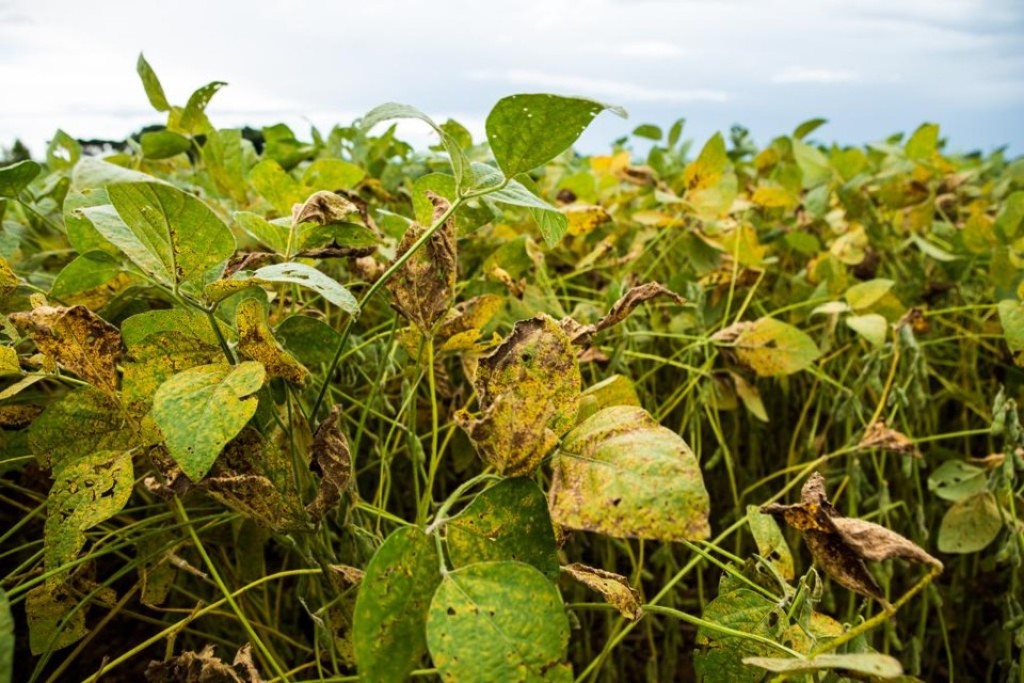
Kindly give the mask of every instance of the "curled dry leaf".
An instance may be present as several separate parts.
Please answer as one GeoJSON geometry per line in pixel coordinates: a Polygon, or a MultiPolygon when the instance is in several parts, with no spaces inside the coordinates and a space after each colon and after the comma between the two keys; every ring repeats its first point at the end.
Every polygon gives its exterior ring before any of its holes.
{"type": "Polygon", "coordinates": [[[40,406],[32,405],[9,405],[5,406],[0,406],[0,429],[22,429],[31,423],[43,410],[40,406]]]}
{"type": "Polygon", "coordinates": [[[231,666],[214,655],[215,649],[213,645],[207,645],[199,652],[187,651],[164,662],[152,660],[145,671],[146,680],[150,683],[262,683],[263,679],[253,663],[250,644],[245,644],[237,653],[231,666]]]}
{"type": "Polygon", "coordinates": [[[599,332],[623,321],[642,303],[658,296],[666,296],[674,300],[678,304],[686,303],[686,299],[657,282],[649,282],[629,289],[611,308],[608,313],[595,324],[587,325],[581,325],[571,318],[565,318],[560,323],[575,345],[587,345],[593,336],[599,332]]]}
{"type": "Polygon", "coordinates": [[[842,586],[887,605],[881,589],[864,564],[864,560],[878,561],[898,557],[931,565],[941,570],[942,563],[906,538],[882,526],[859,519],[842,517],[828,500],[823,476],[816,471],[802,487],[800,503],[791,505],[771,504],[761,508],[761,512],[781,516],[789,526],[800,530],[811,554],[817,564],[842,586]]]}
{"type": "Polygon", "coordinates": [[[565,333],[553,319],[547,316],[518,321],[510,334],[494,352],[480,360],[474,382],[482,413],[479,418],[472,418],[464,410],[456,414],[456,420],[469,436],[482,459],[506,476],[525,476],[531,474],[557,443],[559,438],[571,429],[576,419],[581,393],[581,377],[573,346],[565,333]]]}
{"type": "Polygon", "coordinates": [[[917,458],[923,457],[920,452],[909,438],[904,434],[886,426],[884,419],[880,419],[868,426],[858,446],[863,449],[878,448],[892,452],[911,456],[917,458]]]}
{"type": "Polygon", "coordinates": [[[319,426],[314,434],[310,470],[320,475],[321,479],[315,498],[306,508],[313,520],[318,522],[331,509],[337,506],[345,489],[348,485],[352,475],[351,455],[347,439],[339,427],[341,412],[341,405],[334,405],[329,416],[319,426]]]}
{"type": "MultiPolygon", "coordinates": [[[[457,256],[454,219],[450,218],[430,238],[422,248],[412,255],[386,284],[392,296],[392,304],[400,313],[424,332],[429,332],[451,306],[453,302],[457,271],[457,256]]],[[[414,222],[407,230],[399,245],[396,258],[400,258],[409,251],[427,229],[414,222]]],[[[434,221],[438,220],[448,209],[451,203],[431,191],[426,194],[434,206],[434,221]]]]}
{"type": "Polygon", "coordinates": [[[597,568],[578,563],[562,566],[562,571],[578,582],[600,593],[608,603],[616,608],[622,616],[632,621],[639,619],[643,614],[642,602],[638,591],[632,587],[624,576],[597,568]]]}
{"type": "Polygon", "coordinates": [[[118,330],[84,306],[74,306],[69,308],[38,305],[30,312],[11,313],[10,319],[19,329],[30,334],[40,351],[87,382],[109,393],[113,393],[117,387],[117,367],[122,354],[122,339],[118,330]]]}
{"type": "Polygon", "coordinates": [[[344,221],[351,214],[357,212],[357,207],[347,199],[333,192],[327,191],[318,191],[307,198],[304,203],[294,205],[292,211],[292,220],[294,224],[307,223],[313,223],[323,225],[344,221]]]}

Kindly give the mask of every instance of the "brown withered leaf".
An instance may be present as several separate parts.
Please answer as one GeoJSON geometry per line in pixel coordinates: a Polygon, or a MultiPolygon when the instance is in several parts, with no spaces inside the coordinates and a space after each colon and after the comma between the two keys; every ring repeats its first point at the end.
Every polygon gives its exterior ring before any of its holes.
{"type": "Polygon", "coordinates": [[[263,683],[263,679],[253,663],[250,644],[246,644],[238,650],[232,665],[228,665],[215,655],[215,646],[207,645],[199,652],[187,651],[163,662],[152,660],[145,671],[146,680],[152,683],[263,683]]]}
{"type": "Polygon", "coordinates": [[[922,458],[921,453],[906,435],[887,426],[884,419],[879,419],[868,426],[857,447],[865,449],[878,448],[892,452],[911,456],[917,458],[922,458]]]}
{"type": "Polygon", "coordinates": [[[321,477],[315,499],[305,507],[314,521],[320,521],[328,511],[339,504],[342,494],[347,487],[352,475],[351,455],[348,442],[338,423],[341,415],[341,405],[336,405],[331,408],[330,414],[318,427],[314,434],[312,448],[312,459],[309,466],[311,470],[321,477]]]}
{"type": "Polygon", "coordinates": [[[293,207],[292,216],[293,223],[312,223],[323,225],[344,221],[351,214],[357,212],[357,206],[347,199],[333,192],[327,191],[317,191],[304,201],[303,205],[297,204],[293,207]]]}
{"type": "Polygon", "coordinates": [[[613,326],[623,321],[642,303],[658,296],[666,296],[672,299],[678,304],[683,304],[686,300],[681,296],[657,282],[650,282],[630,288],[612,307],[608,313],[595,324],[587,325],[581,325],[571,318],[565,318],[560,323],[575,345],[586,345],[596,333],[613,326]]]}
{"type": "MultiPolygon", "coordinates": [[[[457,257],[454,219],[450,218],[430,238],[394,275],[386,285],[392,296],[392,304],[394,308],[426,334],[452,305],[457,277],[457,257]]],[[[410,250],[417,240],[422,237],[427,229],[414,222],[407,230],[398,247],[396,258],[400,258],[410,250]]],[[[434,221],[438,220],[450,206],[449,201],[429,191],[427,195],[434,207],[434,221]]]]}
{"type": "Polygon", "coordinates": [[[117,386],[117,367],[122,355],[122,341],[120,331],[82,305],[67,308],[38,305],[30,312],[13,313],[9,317],[19,329],[30,334],[40,351],[85,381],[109,393],[113,393],[117,386]]]}
{"type": "Polygon", "coordinates": [[[560,567],[562,571],[578,582],[600,593],[604,598],[606,602],[613,606],[627,619],[635,621],[643,615],[642,601],[637,590],[632,587],[624,576],[611,572],[579,563],[574,563],[560,567]]]}
{"type": "Polygon", "coordinates": [[[267,321],[266,312],[262,303],[256,299],[247,299],[238,305],[236,311],[236,320],[238,336],[238,351],[245,358],[263,363],[269,377],[280,377],[300,387],[304,386],[310,374],[308,369],[278,343],[267,321]]]}
{"type": "Polygon", "coordinates": [[[581,392],[581,376],[570,339],[551,317],[543,316],[517,322],[509,335],[493,353],[479,360],[474,383],[481,408],[480,418],[472,418],[464,410],[456,414],[456,421],[468,434],[481,458],[505,476],[523,476],[532,474],[562,436],[575,424],[581,392]]]}
{"type": "Polygon", "coordinates": [[[21,429],[28,425],[43,411],[42,407],[34,405],[10,405],[6,406],[0,406],[0,429],[21,429]]]}
{"type": "Polygon", "coordinates": [[[877,600],[887,606],[887,602],[881,589],[865,565],[863,560],[880,561],[896,557],[924,563],[942,569],[942,563],[906,538],[882,526],[859,519],[842,517],[828,500],[823,475],[815,471],[801,489],[801,502],[793,505],[772,504],[761,507],[761,512],[781,516],[789,526],[800,530],[814,560],[824,571],[841,585],[860,594],[877,600]]]}

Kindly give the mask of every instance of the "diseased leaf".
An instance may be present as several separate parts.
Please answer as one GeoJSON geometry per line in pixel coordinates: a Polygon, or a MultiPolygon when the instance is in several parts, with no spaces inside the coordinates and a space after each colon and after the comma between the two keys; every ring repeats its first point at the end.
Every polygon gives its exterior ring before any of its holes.
{"type": "Polygon", "coordinates": [[[313,267],[298,262],[290,262],[265,266],[254,271],[239,271],[229,279],[218,280],[206,286],[205,294],[214,301],[220,301],[240,290],[250,287],[267,285],[273,283],[290,283],[302,286],[315,292],[350,315],[358,315],[358,304],[349,290],[327,275],[313,267]]]}
{"type": "Polygon", "coordinates": [[[857,673],[887,679],[902,676],[903,668],[899,661],[892,656],[873,652],[837,654],[821,654],[808,659],[795,659],[764,657],[747,657],[742,660],[744,664],[758,667],[777,673],[789,673],[832,670],[857,673]]]}
{"type": "Polygon", "coordinates": [[[430,604],[426,629],[428,648],[443,681],[489,680],[498,681],[550,681],[567,682],[572,680],[569,665],[564,663],[569,635],[569,625],[559,591],[542,573],[530,565],[518,562],[485,562],[468,565],[445,575],[430,604]]]}
{"type": "Polygon", "coordinates": [[[61,649],[76,642],[86,635],[86,609],[69,585],[58,582],[47,582],[30,589],[26,596],[26,611],[29,633],[29,643],[32,654],[36,655],[61,649]]]}
{"type": "Polygon", "coordinates": [[[637,621],[643,614],[642,602],[638,591],[630,585],[624,576],[611,572],[577,563],[562,566],[562,571],[578,582],[600,593],[608,603],[614,606],[623,617],[631,621],[637,621]]]}
{"type": "Polygon", "coordinates": [[[311,195],[300,205],[293,207],[293,223],[297,225],[308,222],[320,225],[325,225],[344,221],[350,215],[359,211],[353,203],[334,192],[322,190],[311,195]]]}
{"type": "Polygon", "coordinates": [[[264,304],[256,299],[247,299],[239,304],[236,309],[238,341],[238,352],[244,358],[261,363],[264,367],[269,377],[280,377],[300,387],[304,386],[310,374],[308,370],[279,344],[268,324],[264,304]]]}
{"type": "Polygon", "coordinates": [[[478,562],[508,560],[531,564],[551,579],[557,577],[559,569],[554,532],[545,496],[535,482],[526,478],[510,478],[503,481],[481,493],[457,516],[446,523],[448,547],[453,565],[457,568],[478,562]]]}
{"type": "Polygon", "coordinates": [[[736,323],[712,336],[713,341],[730,349],[740,362],[754,370],[758,376],[766,377],[792,374],[810,366],[821,354],[816,344],[806,333],[784,322],[771,318],[762,318],[756,321],[736,323]]]}
{"type": "Polygon", "coordinates": [[[581,395],[577,423],[581,423],[604,408],[620,405],[640,407],[641,403],[633,383],[627,376],[615,374],[587,388],[581,395]]]}
{"type": "Polygon", "coordinates": [[[190,96],[180,116],[179,125],[184,132],[193,135],[210,132],[212,128],[205,114],[205,110],[212,98],[226,83],[217,81],[213,81],[195,90],[190,96]]]}
{"type": "Polygon", "coordinates": [[[749,505],[747,509],[747,521],[758,548],[758,553],[772,565],[783,579],[790,581],[795,577],[794,559],[780,527],[772,516],[761,512],[757,506],[749,505]]]}
{"type": "Polygon", "coordinates": [[[568,220],[567,230],[570,235],[581,236],[589,234],[599,227],[611,222],[612,218],[605,208],[598,205],[572,205],[561,210],[568,220]]]}
{"type": "Polygon", "coordinates": [[[731,170],[724,139],[720,133],[716,133],[705,145],[696,160],[686,166],[683,176],[686,189],[685,199],[701,216],[714,217],[724,214],[729,210],[737,193],[737,177],[731,170]]]}
{"type": "Polygon", "coordinates": [[[878,448],[892,452],[911,456],[919,459],[922,455],[909,437],[902,433],[888,427],[884,419],[880,419],[868,426],[857,447],[866,449],[878,448]]]}
{"type": "Polygon", "coordinates": [[[657,282],[650,282],[645,284],[632,287],[612,306],[608,313],[595,324],[581,326],[571,318],[564,319],[561,324],[569,335],[573,344],[584,345],[588,343],[594,334],[618,324],[623,321],[642,303],[659,296],[666,296],[672,299],[677,304],[686,303],[684,298],[657,282]]]}
{"type": "Polygon", "coordinates": [[[176,375],[161,385],[154,396],[152,414],[162,432],[170,455],[192,481],[197,483],[204,477],[224,447],[248,422],[255,412],[258,400],[251,396],[262,386],[266,372],[260,363],[248,361],[235,366],[216,364],[194,367],[176,375]]]}
{"type": "Polygon", "coordinates": [[[205,645],[201,652],[186,651],[165,661],[151,660],[145,671],[145,676],[148,683],[263,683],[263,679],[256,668],[251,655],[251,644],[247,643],[238,650],[232,664],[228,665],[215,655],[214,645],[205,645]]]}
{"type": "MultiPolygon", "coordinates": [[[[454,222],[450,217],[405,263],[387,283],[394,308],[426,334],[430,332],[438,321],[452,306],[457,275],[457,258],[454,222]]],[[[407,230],[397,250],[396,260],[405,255],[427,230],[415,222],[407,230]]],[[[434,206],[434,222],[438,221],[451,206],[448,201],[433,193],[427,193],[434,206]]]]}
{"type": "Polygon", "coordinates": [[[546,315],[517,322],[512,332],[494,352],[479,361],[475,386],[481,410],[480,418],[473,418],[463,411],[456,414],[456,421],[467,432],[481,458],[504,476],[525,476],[535,471],[543,459],[575,422],[579,403],[581,379],[573,345],[555,321],[546,315]]]}
{"type": "Polygon", "coordinates": [[[947,460],[928,476],[928,489],[944,500],[956,502],[972,497],[986,490],[988,482],[986,471],[980,467],[966,463],[961,460],[947,460]]]}
{"type": "Polygon", "coordinates": [[[553,463],[553,479],[549,495],[549,504],[554,522],[570,528],[591,531],[615,537],[631,537],[662,540],[704,539],[709,535],[709,500],[695,456],[679,435],[661,426],[643,409],[631,406],[615,406],[600,411],[582,423],[566,436],[553,463]]]}
{"type": "Polygon", "coordinates": [[[941,552],[956,554],[967,554],[981,551],[992,543],[1003,528],[1003,523],[995,497],[990,491],[983,491],[977,494],[954,503],[946,512],[940,524],[938,535],[938,547],[941,552]]]}
{"type": "Polygon", "coordinates": [[[0,304],[2,304],[10,295],[14,293],[21,284],[21,280],[14,272],[6,259],[0,256],[0,304]]]}
{"type": "Polygon", "coordinates": [[[341,414],[341,405],[334,405],[329,415],[318,427],[314,435],[310,469],[321,477],[315,498],[306,508],[313,520],[318,521],[339,504],[352,476],[351,454],[347,440],[339,425],[341,414]]]}
{"type": "Polygon", "coordinates": [[[28,442],[41,466],[49,468],[73,461],[99,451],[126,451],[139,445],[139,439],[121,405],[110,395],[91,387],[83,387],[67,394],[61,399],[48,405],[42,415],[35,419],[29,429],[28,442]]]}
{"type": "Polygon", "coordinates": [[[19,329],[30,334],[40,351],[85,381],[109,393],[113,393],[117,387],[117,366],[122,355],[121,336],[117,329],[82,305],[69,308],[40,305],[31,311],[11,314],[10,318],[19,329]]]}
{"type": "Polygon", "coordinates": [[[0,376],[11,375],[17,375],[21,373],[21,369],[17,352],[13,347],[7,346],[0,346],[0,376]]]}
{"type": "Polygon", "coordinates": [[[353,642],[360,678],[370,681],[395,682],[405,681],[409,673],[416,668],[427,649],[425,627],[432,596],[441,581],[440,562],[434,540],[415,527],[403,527],[392,533],[379,548],[368,565],[359,589],[354,611],[353,642]]]}
{"type": "Polygon", "coordinates": [[[735,388],[736,394],[740,399],[745,407],[754,417],[763,422],[768,422],[769,419],[758,389],[756,384],[748,382],[743,376],[737,373],[729,372],[729,376],[732,380],[735,388]]]}

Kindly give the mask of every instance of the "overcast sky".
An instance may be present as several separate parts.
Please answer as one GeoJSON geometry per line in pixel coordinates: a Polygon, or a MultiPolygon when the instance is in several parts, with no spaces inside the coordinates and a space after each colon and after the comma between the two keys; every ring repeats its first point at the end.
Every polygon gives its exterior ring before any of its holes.
{"type": "Polygon", "coordinates": [[[76,137],[122,138],[140,126],[162,120],[149,106],[134,69],[141,50],[157,72],[172,103],[184,104],[193,89],[212,80],[228,81],[208,111],[218,127],[288,122],[305,138],[310,122],[326,130],[388,100],[409,103],[441,118],[452,116],[479,133],[488,110],[499,97],[516,92],[550,92],[591,96],[629,109],[628,122],[605,114],[579,144],[592,153],[644,122],[667,126],[678,117],[687,117],[686,135],[699,141],[738,122],[748,127],[762,144],[808,118],[823,116],[831,121],[815,137],[854,144],[875,141],[897,131],[910,131],[923,121],[938,122],[954,150],[991,149],[1008,143],[1013,154],[1024,154],[1024,1],[1015,0],[520,0],[511,3],[478,0],[246,1],[0,0],[0,146],[20,136],[37,156],[58,126],[76,137]]]}

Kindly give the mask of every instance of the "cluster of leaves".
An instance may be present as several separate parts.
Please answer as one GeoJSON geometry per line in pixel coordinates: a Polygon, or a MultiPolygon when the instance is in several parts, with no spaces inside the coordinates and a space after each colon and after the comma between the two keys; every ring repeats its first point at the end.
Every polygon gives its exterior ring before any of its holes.
{"type": "Polygon", "coordinates": [[[167,123],[106,158],[84,156],[75,141],[58,130],[42,163],[26,160],[0,169],[0,480],[4,574],[0,584],[0,680],[54,680],[83,669],[90,679],[209,680],[396,680],[432,674],[447,680],[761,680],[766,670],[804,681],[841,676],[1016,677],[1024,655],[1024,436],[1017,413],[1024,353],[1024,162],[991,155],[946,156],[935,124],[863,149],[811,143],[818,119],[758,151],[740,131],[710,139],[693,159],[680,121],[667,132],[643,124],[606,155],[585,157],[567,150],[607,104],[551,95],[512,95],[494,105],[481,143],[456,121],[437,122],[409,105],[383,104],[355,123],[301,139],[285,125],[267,127],[259,151],[236,130],[215,128],[204,111],[223,83],[211,82],[174,107],[142,57],[137,66],[148,98],[167,123]],[[437,135],[438,146],[420,153],[395,137],[395,119],[418,119],[437,135]],[[924,576],[889,559],[912,559],[932,567],[924,576]],[[790,551],[802,536],[814,565],[790,551]],[[642,164],[632,146],[636,138],[650,143],[642,164]],[[239,651],[229,666],[211,646],[239,651]],[[917,619],[899,613],[916,594],[917,619]],[[803,484],[800,503],[777,502],[803,484]],[[830,502],[826,478],[842,493],[830,502]]]}

